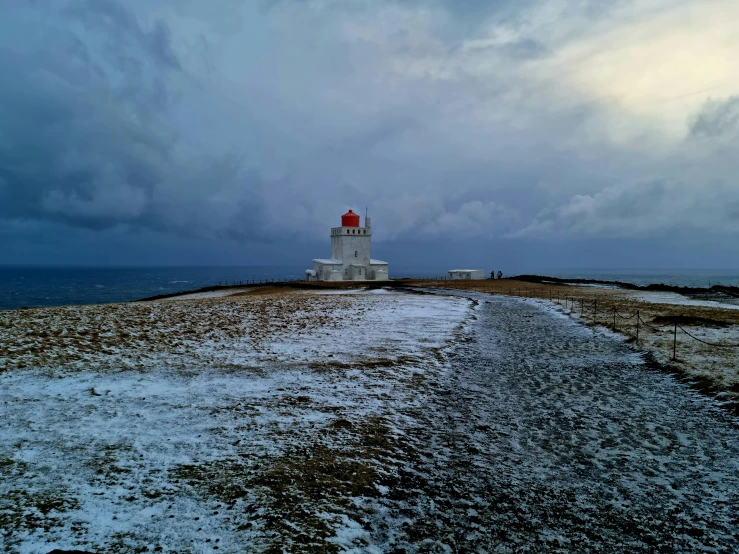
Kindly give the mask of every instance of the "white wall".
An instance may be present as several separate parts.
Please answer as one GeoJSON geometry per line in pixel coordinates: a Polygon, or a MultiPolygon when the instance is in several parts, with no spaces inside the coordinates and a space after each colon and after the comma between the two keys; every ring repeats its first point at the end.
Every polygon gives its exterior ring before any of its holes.
{"type": "Polygon", "coordinates": [[[376,269],[375,271],[374,269],[374,274],[373,279],[382,281],[390,279],[389,278],[388,271],[384,269],[376,269]]]}
{"type": "Polygon", "coordinates": [[[336,265],[332,264],[322,264],[321,262],[313,261],[313,269],[316,273],[316,280],[323,281],[330,280],[334,280],[330,277],[331,271],[339,269],[338,274],[342,274],[340,270],[341,266],[336,265]]]}
{"type": "MultiPolygon", "coordinates": [[[[339,227],[331,229],[331,258],[345,262],[341,270],[344,271],[349,269],[350,264],[358,264],[369,268],[371,256],[371,231],[366,228],[339,227]],[[354,234],[350,233],[355,230],[354,234]]],[[[352,278],[348,270],[346,278],[352,278]]]]}
{"type": "Polygon", "coordinates": [[[381,280],[387,280],[389,277],[389,269],[387,264],[370,264],[370,279],[381,280]]]}
{"type": "Polygon", "coordinates": [[[459,270],[455,271],[451,270],[448,273],[448,278],[452,280],[479,280],[484,279],[484,270],[478,269],[474,270],[459,270]]]}

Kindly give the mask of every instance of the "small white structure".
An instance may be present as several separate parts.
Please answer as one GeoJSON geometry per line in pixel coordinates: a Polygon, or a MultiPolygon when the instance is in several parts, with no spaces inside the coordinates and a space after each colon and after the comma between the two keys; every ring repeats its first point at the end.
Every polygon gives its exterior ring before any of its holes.
{"type": "Polygon", "coordinates": [[[313,269],[306,270],[306,281],[344,281],[387,280],[389,276],[388,263],[370,257],[371,245],[371,221],[369,217],[365,217],[365,226],[360,228],[360,216],[350,209],[342,218],[342,225],[331,229],[331,259],[313,259],[313,269]]]}
{"type": "Polygon", "coordinates": [[[448,279],[453,280],[479,280],[484,279],[484,270],[480,269],[454,269],[448,271],[448,279]]]}

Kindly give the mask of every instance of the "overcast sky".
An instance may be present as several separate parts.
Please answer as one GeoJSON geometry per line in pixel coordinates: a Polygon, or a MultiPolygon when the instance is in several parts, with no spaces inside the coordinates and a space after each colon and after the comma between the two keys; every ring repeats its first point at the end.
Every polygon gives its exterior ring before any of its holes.
{"type": "Polygon", "coordinates": [[[7,0],[0,16],[0,264],[305,264],[329,251],[329,229],[349,207],[373,215],[373,257],[404,265],[471,265],[483,267],[739,267],[739,2],[732,0],[161,0],[7,0]]]}

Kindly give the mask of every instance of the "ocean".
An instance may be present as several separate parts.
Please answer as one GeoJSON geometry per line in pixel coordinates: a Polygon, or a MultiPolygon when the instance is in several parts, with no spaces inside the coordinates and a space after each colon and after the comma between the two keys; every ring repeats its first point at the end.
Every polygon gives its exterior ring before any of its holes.
{"type": "MultiPolygon", "coordinates": [[[[203,267],[129,268],[18,267],[14,266],[0,266],[0,310],[15,309],[26,307],[68,305],[132,301],[146,297],[191,290],[214,285],[265,279],[283,280],[304,278],[305,266],[287,266],[203,267]]],[[[684,286],[708,286],[714,284],[735,285],[739,284],[739,270],[623,270],[542,268],[538,269],[527,269],[506,273],[505,277],[520,274],[534,274],[565,278],[580,278],[623,281],[641,285],[660,283],[684,286]]],[[[398,267],[391,265],[391,277],[440,277],[446,274],[446,268],[398,267]]]]}
{"type": "Polygon", "coordinates": [[[151,296],[197,289],[209,286],[245,281],[268,279],[283,280],[304,278],[305,267],[256,266],[246,267],[178,267],[156,268],[82,268],[60,267],[7,267],[0,267],[0,310],[14,309],[25,307],[87,304],[131,301],[151,296]]]}

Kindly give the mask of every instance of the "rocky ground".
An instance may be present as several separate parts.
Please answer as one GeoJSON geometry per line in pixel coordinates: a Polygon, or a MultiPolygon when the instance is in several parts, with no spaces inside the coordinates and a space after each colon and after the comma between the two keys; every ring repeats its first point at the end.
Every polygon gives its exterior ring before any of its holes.
{"type": "Polygon", "coordinates": [[[55,547],[100,552],[626,552],[735,552],[739,547],[739,431],[735,417],[651,363],[634,345],[604,328],[584,326],[547,301],[461,291],[455,295],[407,294],[373,291],[326,294],[264,290],[265,294],[127,305],[33,310],[1,313],[4,370],[0,375],[0,530],[0,548],[12,552],[47,552],[55,547]]]}

